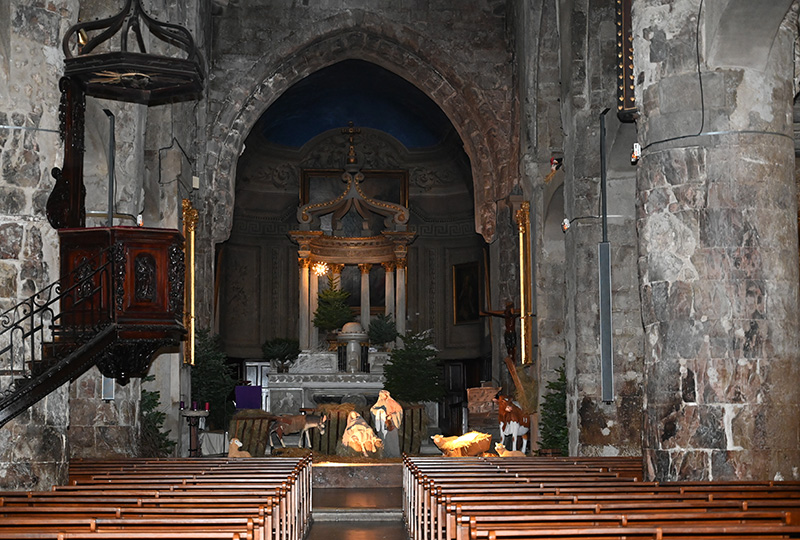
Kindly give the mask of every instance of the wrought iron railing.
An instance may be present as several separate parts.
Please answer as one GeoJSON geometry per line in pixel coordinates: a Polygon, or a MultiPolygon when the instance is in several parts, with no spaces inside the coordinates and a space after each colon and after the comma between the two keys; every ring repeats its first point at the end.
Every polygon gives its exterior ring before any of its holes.
{"type": "Polygon", "coordinates": [[[0,400],[24,389],[25,384],[52,367],[83,344],[90,340],[113,321],[113,274],[114,257],[109,254],[120,247],[113,246],[95,255],[84,259],[76,264],[74,271],[0,314],[0,400]]]}

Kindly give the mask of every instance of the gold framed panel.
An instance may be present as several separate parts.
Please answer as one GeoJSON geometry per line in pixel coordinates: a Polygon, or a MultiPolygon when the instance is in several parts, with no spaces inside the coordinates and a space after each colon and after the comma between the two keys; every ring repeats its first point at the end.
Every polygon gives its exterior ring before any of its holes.
{"type": "Polygon", "coordinates": [[[480,266],[478,261],[452,265],[453,297],[453,318],[454,325],[467,324],[480,321],[480,266]]]}

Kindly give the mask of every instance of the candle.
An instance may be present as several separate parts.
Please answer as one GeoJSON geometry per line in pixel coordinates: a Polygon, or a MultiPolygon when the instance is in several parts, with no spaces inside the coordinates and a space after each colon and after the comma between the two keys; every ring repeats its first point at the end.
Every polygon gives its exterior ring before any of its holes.
{"type": "Polygon", "coordinates": [[[210,406],[209,402],[205,402],[205,411],[209,411],[210,406]]]}

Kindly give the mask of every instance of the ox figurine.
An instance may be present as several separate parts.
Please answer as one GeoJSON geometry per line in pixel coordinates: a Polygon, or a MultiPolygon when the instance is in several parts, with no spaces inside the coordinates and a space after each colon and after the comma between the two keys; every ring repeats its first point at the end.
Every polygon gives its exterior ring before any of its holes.
{"type": "Polygon", "coordinates": [[[521,408],[517,405],[509,398],[498,393],[494,400],[498,405],[498,416],[501,439],[504,443],[507,436],[512,436],[512,450],[517,450],[517,438],[522,438],[521,451],[525,455],[527,448],[528,434],[530,430],[530,416],[524,413],[521,408]]]}

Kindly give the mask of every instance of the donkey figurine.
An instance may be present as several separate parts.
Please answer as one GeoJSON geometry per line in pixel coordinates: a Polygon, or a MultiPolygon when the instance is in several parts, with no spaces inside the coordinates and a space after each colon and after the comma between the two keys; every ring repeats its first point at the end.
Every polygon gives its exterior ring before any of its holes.
{"type": "Polygon", "coordinates": [[[322,436],[325,432],[325,424],[327,420],[327,415],[309,414],[301,414],[299,415],[284,415],[280,416],[274,421],[269,430],[269,442],[271,447],[273,447],[273,436],[275,436],[282,447],[286,447],[282,437],[287,434],[300,433],[300,438],[298,442],[298,447],[303,447],[303,441],[305,437],[307,447],[311,448],[311,444],[309,430],[317,428],[322,436]]]}

